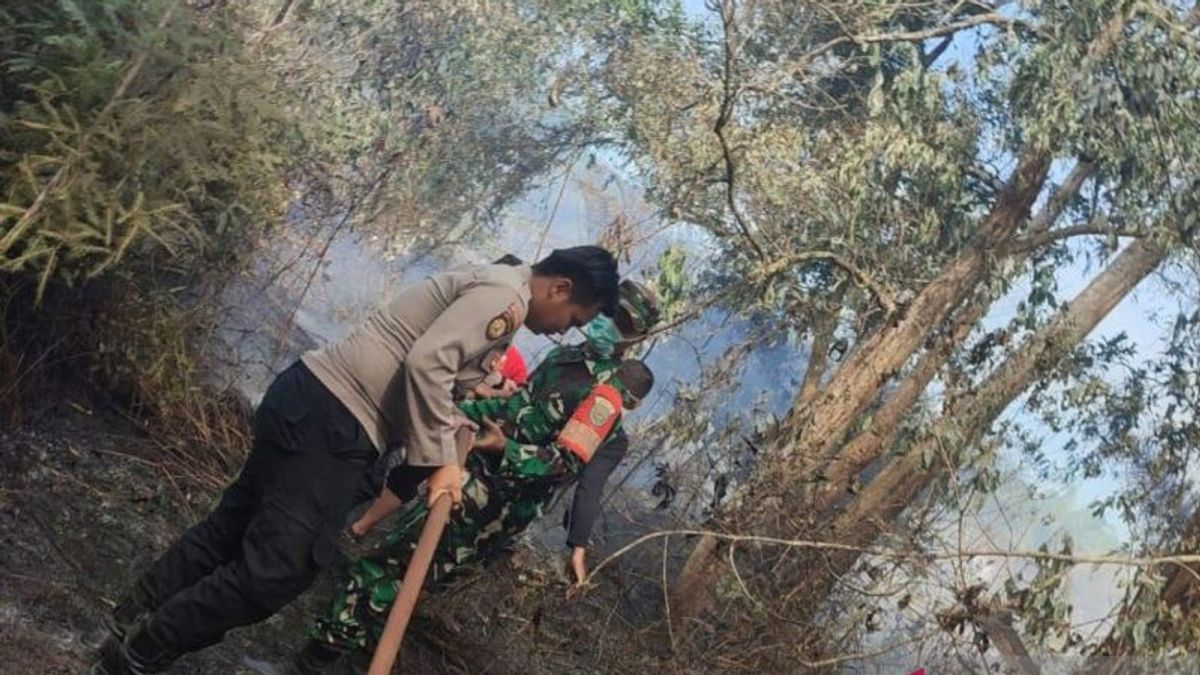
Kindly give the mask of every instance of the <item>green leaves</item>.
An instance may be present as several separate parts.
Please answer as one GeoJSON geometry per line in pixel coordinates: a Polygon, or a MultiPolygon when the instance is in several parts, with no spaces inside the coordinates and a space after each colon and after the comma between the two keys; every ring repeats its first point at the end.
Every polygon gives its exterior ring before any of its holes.
{"type": "Polygon", "coordinates": [[[54,281],[71,284],[138,266],[159,257],[219,255],[243,249],[242,238],[278,219],[283,204],[279,152],[285,148],[283,132],[292,124],[282,113],[283,90],[272,90],[272,79],[229,47],[229,38],[219,24],[155,26],[167,3],[139,3],[136,8],[120,0],[85,5],[65,1],[22,6],[2,20],[21,23],[26,28],[19,41],[6,44],[0,58],[8,77],[19,83],[25,95],[5,103],[6,115],[0,119],[0,135],[6,142],[0,161],[4,207],[0,209],[0,271],[36,278],[39,298],[54,281]],[[134,74],[128,90],[118,90],[118,79],[134,74]],[[133,44],[120,38],[133,30],[140,36],[133,44]],[[150,50],[141,62],[136,51],[141,44],[150,50]],[[34,70],[19,67],[32,58],[39,66],[34,70]],[[241,211],[228,211],[228,204],[243,204],[241,211]],[[112,114],[98,116],[106,106],[112,114]]]}
{"type": "Polygon", "coordinates": [[[685,267],[687,256],[686,251],[680,246],[668,246],[659,257],[658,264],[658,274],[655,280],[655,290],[658,295],[660,312],[664,321],[670,321],[677,316],[681,304],[686,296],[690,283],[685,267]]]}

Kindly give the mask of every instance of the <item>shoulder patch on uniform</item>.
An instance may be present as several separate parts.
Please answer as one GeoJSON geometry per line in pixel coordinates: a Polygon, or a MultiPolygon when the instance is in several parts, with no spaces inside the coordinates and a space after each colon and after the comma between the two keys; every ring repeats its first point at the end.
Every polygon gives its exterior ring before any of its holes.
{"type": "Polygon", "coordinates": [[[505,315],[501,314],[491,319],[487,325],[486,332],[486,337],[489,341],[498,339],[509,332],[509,325],[505,315]]]}
{"type": "Polygon", "coordinates": [[[490,341],[497,340],[506,335],[515,331],[521,322],[520,311],[515,303],[510,303],[504,312],[492,318],[487,324],[485,336],[490,341]]]}
{"type": "Polygon", "coordinates": [[[621,400],[619,392],[611,386],[602,384],[593,388],[591,392],[579,405],[560,433],[558,439],[559,444],[585,463],[589,462],[596,450],[603,442],[620,418],[621,400]]]}
{"type": "Polygon", "coordinates": [[[611,402],[606,399],[601,397],[596,399],[593,403],[589,412],[589,420],[595,427],[600,427],[606,424],[617,412],[617,408],[611,402]]]}

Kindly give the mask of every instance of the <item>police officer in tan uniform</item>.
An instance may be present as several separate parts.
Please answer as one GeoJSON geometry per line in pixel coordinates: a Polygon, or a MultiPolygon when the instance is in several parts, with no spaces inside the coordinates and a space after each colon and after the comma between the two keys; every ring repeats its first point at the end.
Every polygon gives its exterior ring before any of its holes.
{"type": "Polygon", "coordinates": [[[358,479],[383,449],[402,444],[406,453],[400,470],[413,486],[428,478],[430,501],[445,493],[460,501],[461,472],[453,439],[459,420],[451,394],[455,385],[470,386],[484,378],[522,324],[538,334],[560,333],[587,323],[600,312],[612,317],[618,301],[617,263],[609,253],[595,246],[557,250],[534,266],[482,265],[443,273],[407,288],[345,339],[305,355],[273,381],[255,415],[253,447],[238,479],[226,490],[217,508],[153,563],[109,618],[110,635],[92,672],[105,675],[162,672],[179,656],[219,642],[227,630],[268,618],[306,589],[335,554],[335,538],[344,525],[358,479]]]}

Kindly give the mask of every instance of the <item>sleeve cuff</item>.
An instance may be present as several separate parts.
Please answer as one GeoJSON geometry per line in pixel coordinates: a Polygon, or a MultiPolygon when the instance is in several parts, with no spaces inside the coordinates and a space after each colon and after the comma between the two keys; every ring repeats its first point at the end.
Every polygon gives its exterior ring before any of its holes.
{"type": "Polygon", "coordinates": [[[414,448],[408,450],[405,454],[404,463],[415,466],[438,467],[457,463],[458,459],[453,432],[441,435],[438,443],[431,448],[418,449],[414,448]]]}

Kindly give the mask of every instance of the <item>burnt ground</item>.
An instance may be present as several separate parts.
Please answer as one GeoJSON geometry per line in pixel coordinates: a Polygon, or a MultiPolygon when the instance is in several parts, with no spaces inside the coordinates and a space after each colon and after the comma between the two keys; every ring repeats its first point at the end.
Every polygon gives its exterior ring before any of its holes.
{"type": "MultiPolygon", "coordinates": [[[[216,495],[185,485],[155,460],[155,445],[119,418],[65,404],[39,421],[0,431],[0,673],[78,673],[86,670],[102,617],[142,567],[214,503],[216,495]]],[[[631,559],[606,569],[600,587],[578,598],[567,599],[557,554],[535,545],[469,577],[454,588],[423,599],[401,662],[404,672],[502,673],[643,672],[652,651],[656,602],[658,561],[631,559]]],[[[200,674],[255,673],[246,659],[282,663],[303,642],[305,627],[330,590],[337,572],[331,572],[283,612],[260,624],[231,632],[221,644],[181,659],[170,672],[200,674]]]]}
{"type": "MultiPolygon", "coordinates": [[[[212,504],[215,495],[188,488],[154,460],[155,446],[122,420],[64,405],[53,415],[23,427],[0,431],[0,634],[0,673],[79,673],[87,668],[93,643],[101,636],[99,621],[143,565],[168,546],[172,539],[212,504]]],[[[237,673],[254,672],[239,665],[244,654],[277,660],[287,653],[303,634],[304,604],[312,605],[312,591],[300,602],[264,624],[231,634],[225,643],[180,661],[173,673],[237,673]]]]}

